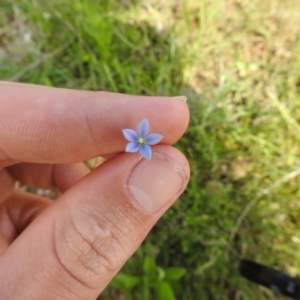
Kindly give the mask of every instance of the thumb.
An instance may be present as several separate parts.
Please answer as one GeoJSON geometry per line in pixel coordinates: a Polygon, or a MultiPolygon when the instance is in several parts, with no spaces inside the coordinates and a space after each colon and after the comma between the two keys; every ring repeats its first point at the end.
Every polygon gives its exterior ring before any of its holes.
{"type": "Polygon", "coordinates": [[[152,227],[166,210],[184,190],[188,181],[189,169],[187,161],[179,151],[169,146],[160,145],[153,148],[154,152],[152,160],[141,160],[138,154],[132,154],[124,153],[108,161],[89,174],[64,194],[60,199],[39,215],[15,241],[3,255],[0,260],[0,282],[4,285],[1,292],[5,299],[95,299],[141,243],[152,227]]]}

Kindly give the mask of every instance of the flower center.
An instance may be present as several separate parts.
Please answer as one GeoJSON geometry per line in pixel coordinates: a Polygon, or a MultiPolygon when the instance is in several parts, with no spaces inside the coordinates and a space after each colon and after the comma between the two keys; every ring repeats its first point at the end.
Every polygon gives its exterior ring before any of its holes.
{"type": "Polygon", "coordinates": [[[146,142],[145,138],[139,137],[137,140],[137,144],[140,146],[142,146],[146,144],[146,142]]]}

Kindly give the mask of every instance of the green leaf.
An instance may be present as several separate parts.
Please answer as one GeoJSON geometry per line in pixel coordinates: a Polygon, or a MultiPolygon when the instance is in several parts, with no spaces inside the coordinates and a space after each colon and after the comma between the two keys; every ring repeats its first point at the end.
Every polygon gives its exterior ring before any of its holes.
{"type": "Polygon", "coordinates": [[[156,268],[157,268],[154,260],[148,256],[147,256],[144,261],[143,268],[144,272],[149,275],[152,274],[154,274],[156,272],[156,268]]]}
{"type": "Polygon", "coordinates": [[[158,282],[156,285],[156,292],[157,300],[175,300],[175,297],[171,286],[166,282],[158,282]]]}
{"type": "Polygon", "coordinates": [[[177,267],[172,267],[174,268],[169,268],[165,269],[165,279],[168,280],[178,280],[182,278],[186,272],[186,269],[177,267]]]}
{"type": "Polygon", "coordinates": [[[160,267],[157,268],[158,274],[158,280],[162,281],[165,277],[165,270],[160,267]]]}
{"type": "Polygon", "coordinates": [[[140,277],[129,275],[122,273],[118,273],[113,279],[110,284],[110,286],[117,289],[121,291],[129,291],[140,283],[142,279],[140,277]]]}

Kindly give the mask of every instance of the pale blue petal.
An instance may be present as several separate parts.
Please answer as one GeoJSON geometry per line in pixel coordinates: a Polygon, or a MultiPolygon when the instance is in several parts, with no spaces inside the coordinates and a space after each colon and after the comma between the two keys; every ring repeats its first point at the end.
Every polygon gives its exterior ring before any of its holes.
{"type": "Polygon", "coordinates": [[[133,142],[131,142],[127,144],[126,147],[125,152],[137,152],[140,148],[137,143],[133,142]]]}
{"type": "Polygon", "coordinates": [[[137,133],[139,137],[143,137],[143,138],[147,136],[149,132],[149,124],[147,119],[143,119],[138,126],[137,133]]]}
{"type": "Polygon", "coordinates": [[[138,137],[137,134],[134,130],[130,129],[123,129],[122,131],[124,136],[129,142],[133,142],[137,141],[138,137]]]}
{"type": "Polygon", "coordinates": [[[149,145],[145,145],[141,147],[140,148],[140,152],[141,156],[145,158],[146,159],[150,160],[152,156],[152,151],[150,146],[149,145]]]}
{"type": "Polygon", "coordinates": [[[149,145],[154,145],[158,143],[162,140],[163,136],[162,135],[153,133],[154,134],[149,134],[146,138],[146,143],[149,145]]]}

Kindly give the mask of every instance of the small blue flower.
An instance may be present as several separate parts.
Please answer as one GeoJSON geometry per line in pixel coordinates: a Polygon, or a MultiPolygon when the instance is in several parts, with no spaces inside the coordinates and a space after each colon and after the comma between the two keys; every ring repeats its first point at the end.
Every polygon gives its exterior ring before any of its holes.
{"type": "Polygon", "coordinates": [[[131,129],[123,129],[122,131],[124,136],[129,142],[126,147],[125,152],[135,152],[139,151],[142,157],[143,157],[150,160],[152,156],[152,151],[150,145],[154,145],[158,143],[162,140],[163,136],[155,133],[149,134],[149,123],[147,119],[143,119],[138,126],[137,131],[137,132],[131,129]]]}

